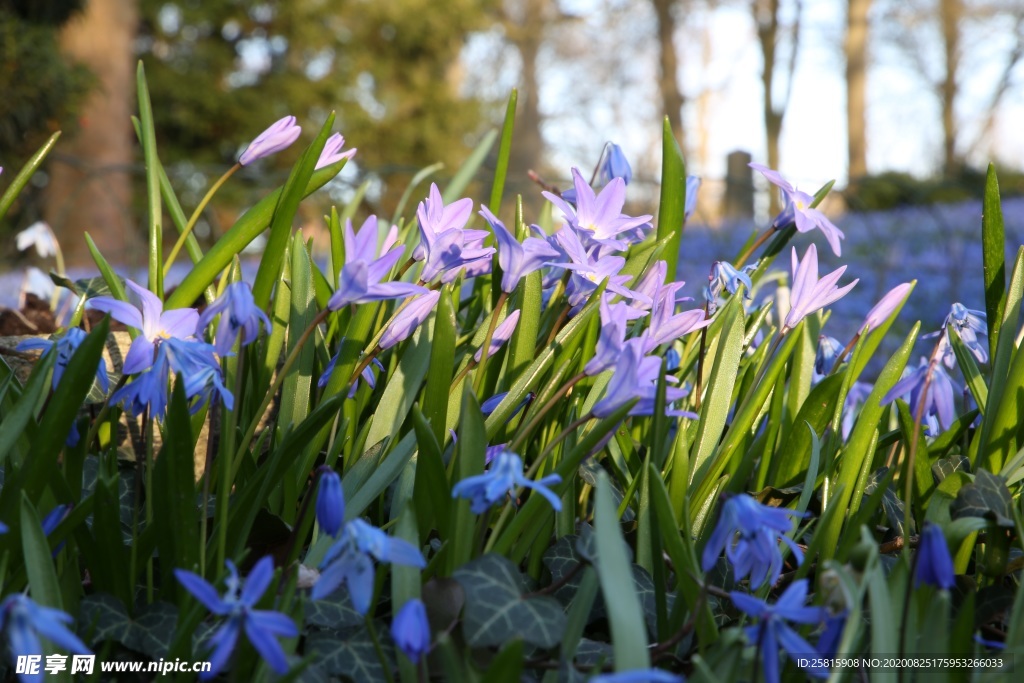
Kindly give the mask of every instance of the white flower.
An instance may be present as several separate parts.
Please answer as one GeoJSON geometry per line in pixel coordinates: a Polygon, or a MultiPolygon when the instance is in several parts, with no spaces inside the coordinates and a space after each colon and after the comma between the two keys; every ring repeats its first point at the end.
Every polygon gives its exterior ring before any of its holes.
{"type": "Polygon", "coordinates": [[[50,278],[48,274],[37,268],[33,267],[29,267],[26,272],[22,287],[22,292],[35,294],[39,298],[45,300],[50,298],[54,292],[55,286],[50,278]]]}
{"type": "Polygon", "coordinates": [[[19,251],[24,251],[34,245],[37,252],[43,258],[56,255],[58,247],[55,235],[49,225],[41,220],[19,232],[16,237],[16,243],[19,251]]]}

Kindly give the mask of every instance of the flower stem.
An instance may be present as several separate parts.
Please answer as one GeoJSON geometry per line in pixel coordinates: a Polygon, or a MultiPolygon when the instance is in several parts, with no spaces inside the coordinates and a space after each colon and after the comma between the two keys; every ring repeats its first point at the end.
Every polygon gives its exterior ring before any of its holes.
{"type": "Polygon", "coordinates": [[[734,262],[734,266],[738,269],[742,268],[744,264],[756,250],[766,242],[776,231],[775,227],[771,226],[762,233],[734,262]]]}
{"type": "Polygon", "coordinates": [[[486,363],[490,354],[490,346],[494,331],[496,327],[498,317],[505,304],[508,295],[503,291],[500,295],[492,313],[488,329],[481,348],[481,358],[476,371],[476,383],[475,390],[478,397],[481,396],[484,388],[486,363]]]}
{"type": "MultiPolygon", "coordinates": [[[[706,351],[707,325],[701,328],[700,345],[697,361],[696,376],[696,384],[694,393],[695,401],[694,405],[696,413],[700,411],[703,373],[703,368],[706,351]]],[[[704,318],[707,319],[708,315],[708,308],[709,304],[705,302],[704,311],[704,318]]]]}
{"type": "Polygon", "coordinates": [[[163,269],[165,277],[170,269],[196,224],[200,216],[207,205],[217,191],[235,172],[241,168],[241,164],[236,163],[215,182],[207,192],[196,208],[172,249],[164,264],[163,269]]]}
{"type": "MultiPolygon", "coordinates": [[[[216,568],[222,567],[226,559],[227,532],[231,486],[234,478],[233,460],[230,455],[235,452],[234,444],[235,432],[237,425],[237,410],[241,409],[242,395],[242,380],[244,368],[244,352],[241,348],[235,370],[235,392],[236,410],[227,411],[225,428],[221,432],[221,436],[224,440],[223,447],[220,452],[218,477],[217,512],[216,516],[220,523],[218,527],[217,561],[216,568]]],[[[265,408],[253,417],[253,424],[257,423],[265,408]]]]}
{"type": "Polygon", "coordinates": [[[562,395],[567,393],[573,386],[586,377],[586,373],[580,373],[571,378],[557,391],[553,395],[537,412],[525,427],[521,428],[514,439],[509,446],[509,450],[518,453],[518,448],[524,444],[529,435],[540,423],[546,414],[560,399],[562,395]]]}
{"type": "Polygon", "coordinates": [[[834,374],[838,369],[845,358],[850,352],[859,340],[861,336],[861,332],[857,332],[847,345],[842,350],[834,362],[829,374],[834,374]]]}

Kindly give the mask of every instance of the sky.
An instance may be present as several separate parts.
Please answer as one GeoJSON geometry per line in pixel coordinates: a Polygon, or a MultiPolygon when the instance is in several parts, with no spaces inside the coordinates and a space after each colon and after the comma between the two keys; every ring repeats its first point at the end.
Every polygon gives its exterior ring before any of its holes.
{"type": "MultiPolygon", "coordinates": [[[[635,167],[655,173],[660,162],[658,112],[654,103],[657,56],[653,42],[653,12],[643,0],[562,0],[561,9],[580,18],[570,29],[593,41],[595,54],[616,43],[599,44],[603,31],[623,30],[633,42],[623,49],[621,36],[615,65],[603,54],[559,62],[557,51],[549,49],[541,63],[560,64],[545,72],[541,94],[541,109],[551,115],[544,132],[557,166],[582,165],[588,149],[595,158],[605,138],[620,143],[635,167]],[[620,80],[596,94],[581,90],[601,88],[601,77],[588,80],[587,65],[593,70],[616,68],[620,80]],[[575,113],[565,100],[585,96],[588,111],[575,113]]],[[[710,178],[724,177],[726,156],[731,150],[746,150],[763,163],[766,155],[762,118],[761,56],[752,19],[745,3],[724,3],[715,13],[695,15],[675,37],[681,63],[680,80],[685,94],[692,97],[704,89],[713,90],[708,103],[707,163],[702,164],[691,138],[688,158],[692,171],[710,178]],[[711,48],[702,46],[700,27],[708,22],[711,48]]],[[[802,187],[816,186],[835,178],[841,187],[846,182],[846,133],[842,46],[846,4],[841,0],[803,2],[803,31],[791,97],[781,138],[781,171],[802,187]]],[[[901,170],[925,177],[939,168],[942,138],[939,103],[900,47],[875,30],[870,47],[873,58],[868,76],[868,163],[870,171],[901,170]]],[[[973,139],[1002,66],[1001,58],[1013,37],[1011,24],[966,33],[959,122],[968,139],[973,139]]],[[[1015,169],[1024,168],[1024,137],[1019,132],[1019,121],[1024,120],[1024,64],[1018,64],[1013,87],[1000,106],[992,142],[970,161],[980,166],[991,159],[1015,169]]],[[[513,50],[501,53],[505,71],[482,86],[501,100],[515,84],[518,64],[513,50]]],[[[477,60],[498,42],[485,36],[468,47],[467,62],[477,60]]],[[[684,107],[684,128],[697,131],[697,107],[684,107]]],[[[873,28],[887,20],[876,1],[871,19],[873,28]]],[[[909,45],[909,39],[888,23],[888,34],[909,45]]]]}

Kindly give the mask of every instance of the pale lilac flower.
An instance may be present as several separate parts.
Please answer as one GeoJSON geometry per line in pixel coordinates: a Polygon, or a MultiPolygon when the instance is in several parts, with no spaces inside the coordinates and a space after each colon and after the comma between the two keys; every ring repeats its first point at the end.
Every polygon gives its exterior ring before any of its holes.
{"type": "Polygon", "coordinates": [[[597,194],[583,178],[577,168],[572,168],[577,201],[575,208],[558,196],[546,191],[542,194],[565,215],[570,226],[591,241],[619,250],[626,249],[627,243],[617,237],[622,233],[637,228],[647,223],[652,219],[651,215],[631,217],[621,213],[625,202],[625,182],[620,178],[614,178],[597,194]]]}
{"type": "Polygon", "coordinates": [[[606,290],[645,304],[650,305],[651,301],[649,297],[631,290],[623,286],[630,280],[630,276],[618,274],[625,265],[625,259],[618,256],[610,256],[595,258],[587,253],[575,231],[569,225],[559,230],[555,237],[570,260],[566,263],[547,263],[550,265],[571,270],[572,274],[566,291],[568,300],[574,314],[587,302],[600,283],[607,280],[606,290]]]}
{"type": "MultiPolygon", "coordinates": [[[[30,656],[40,656],[53,654],[52,647],[44,652],[40,637],[72,654],[86,655],[92,653],[69,627],[74,625],[74,619],[63,611],[39,605],[30,598],[18,591],[7,596],[0,604],[0,630],[5,633],[11,655],[16,661],[19,657],[30,656]]],[[[23,683],[43,683],[45,674],[41,668],[34,673],[23,673],[18,676],[23,683]]]]}
{"type": "Polygon", "coordinates": [[[17,233],[16,238],[16,246],[19,251],[24,251],[34,246],[38,255],[44,258],[56,255],[59,248],[56,237],[49,225],[43,221],[37,221],[27,228],[17,233]]]}
{"type": "Polygon", "coordinates": [[[483,243],[488,235],[488,231],[465,229],[473,209],[473,200],[466,198],[458,200],[446,206],[436,185],[432,183],[428,198],[418,205],[417,215],[421,241],[413,253],[413,259],[425,261],[420,277],[423,282],[431,282],[440,275],[443,282],[452,282],[463,268],[471,268],[474,274],[479,274],[495,251],[494,247],[484,247],[483,243]]]}
{"type": "Polygon", "coordinates": [[[798,564],[803,561],[803,553],[797,544],[785,534],[793,530],[793,517],[800,518],[801,514],[785,508],[765,506],[746,494],[739,494],[729,498],[724,504],[717,524],[703,551],[702,568],[706,573],[714,567],[723,550],[733,567],[736,582],[748,576],[751,588],[756,589],[765,583],[774,584],[780,576],[783,563],[778,541],[786,543],[791,549],[798,564]]]}
{"type": "Polygon", "coordinates": [[[502,273],[501,287],[503,292],[510,293],[515,289],[521,278],[541,268],[548,260],[559,256],[559,252],[550,245],[547,240],[527,236],[522,244],[508,231],[503,223],[491,213],[487,207],[482,207],[479,213],[490,225],[494,233],[498,247],[498,258],[502,273]]]}
{"type": "Polygon", "coordinates": [[[925,525],[920,537],[917,551],[915,575],[915,586],[924,583],[947,591],[955,587],[955,572],[951,555],[942,528],[936,524],[930,523],[925,525]]]}
{"type": "MultiPolygon", "coordinates": [[[[658,260],[643,273],[631,290],[646,297],[647,301],[634,300],[629,303],[630,307],[644,311],[648,311],[653,303],[655,296],[663,285],[667,274],[667,262],[663,260],[658,260]]],[[[636,317],[642,317],[639,313],[636,317]]]]}
{"type": "Polygon", "coordinates": [[[339,133],[333,133],[327,140],[314,169],[315,170],[328,166],[344,159],[351,159],[356,153],[358,149],[354,148],[341,152],[345,142],[344,137],[339,133]]]}
{"type": "MultiPolygon", "coordinates": [[[[488,358],[493,357],[498,351],[511,337],[516,327],[520,317],[520,310],[518,309],[510,314],[499,324],[495,328],[492,334],[487,355],[488,358]]],[[[482,357],[483,348],[477,350],[473,357],[475,362],[479,363],[482,357]]]]}
{"type": "Polygon", "coordinates": [[[687,176],[686,181],[686,192],[684,204],[684,221],[688,220],[695,210],[700,186],[702,182],[701,178],[697,176],[687,176]]]}
{"type": "Polygon", "coordinates": [[[919,366],[898,382],[881,400],[883,405],[901,397],[905,398],[909,396],[909,403],[912,415],[916,416],[919,409],[923,410],[924,422],[927,434],[934,436],[950,427],[956,418],[955,404],[956,388],[940,362],[930,363],[927,358],[922,358],[919,366]],[[919,408],[921,401],[925,402],[923,407],[919,408]],[[923,391],[927,383],[927,393],[923,391]],[[927,381],[931,374],[931,382],[927,381]]]}
{"type": "Polygon", "coordinates": [[[780,675],[779,649],[784,649],[792,660],[803,668],[806,673],[817,678],[828,678],[828,668],[814,665],[816,660],[820,661],[816,650],[785,622],[787,621],[803,624],[814,624],[826,621],[828,614],[826,608],[805,606],[808,592],[808,580],[802,579],[793,583],[783,592],[774,605],[770,605],[756,597],[735,591],[730,593],[733,604],[741,611],[759,620],[757,624],[743,628],[748,641],[760,647],[766,683],[779,683],[780,675]]]}
{"type": "Polygon", "coordinates": [[[261,322],[268,335],[272,326],[265,312],[256,306],[250,285],[244,282],[235,282],[228,285],[222,295],[208,306],[200,316],[197,325],[196,333],[210,325],[215,317],[220,313],[220,320],[218,324],[215,339],[215,347],[218,354],[223,357],[230,354],[236,339],[240,336],[243,347],[258,338],[261,322]]]}
{"type": "Polygon", "coordinates": [[[883,323],[905,300],[914,286],[914,282],[907,282],[896,286],[880,299],[867,315],[861,327],[862,333],[866,334],[883,323]]]}
{"type": "Polygon", "coordinates": [[[151,292],[132,281],[126,279],[125,283],[130,291],[129,296],[140,302],[138,306],[109,297],[96,297],[86,303],[87,308],[107,313],[120,322],[143,332],[134,339],[124,359],[123,374],[135,374],[153,365],[155,349],[164,339],[173,338],[185,340],[193,338],[199,319],[199,313],[193,308],[174,309],[165,311],[159,298],[151,292]]]}
{"type": "Polygon", "coordinates": [[[217,676],[227,663],[243,631],[250,642],[266,663],[278,674],[285,674],[289,668],[285,653],[276,638],[293,638],[300,634],[292,618],[281,612],[254,609],[272,583],[274,572],[272,556],[266,556],[257,562],[243,583],[234,564],[228,559],[229,576],[225,581],[226,591],[222,597],[210,583],[192,572],[180,569],[173,570],[178,582],[213,614],[227,618],[208,641],[212,651],[209,657],[212,669],[200,673],[199,680],[208,680],[217,676]]]}
{"type": "Polygon", "coordinates": [[[317,600],[330,595],[343,583],[347,585],[354,609],[361,614],[365,614],[369,608],[373,590],[375,572],[371,556],[379,561],[416,567],[422,569],[427,565],[419,549],[403,539],[388,537],[386,533],[359,518],[346,522],[339,538],[327,552],[321,565],[321,574],[311,593],[312,599],[317,600]]]}
{"type": "Polygon", "coordinates": [[[615,366],[621,355],[625,342],[628,306],[621,302],[610,304],[610,297],[606,293],[599,303],[599,311],[601,326],[593,357],[587,363],[584,368],[584,373],[589,376],[595,375],[615,366]]]}
{"type": "Polygon", "coordinates": [[[419,598],[413,598],[406,602],[392,620],[391,633],[397,647],[414,664],[418,664],[423,655],[429,651],[430,647],[431,634],[424,603],[419,598]]]}
{"type": "Polygon", "coordinates": [[[687,334],[705,327],[711,323],[711,318],[706,316],[703,309],[693,309],[679,313],[675,312],[677,300],[676,293],[684,286],[685,282],[672,282],[659,287],[654,297],[648,326],[641,336],[645,342],[644,351],[649,352],[662,345],[678,339],[687,334]]]}
{"type": "Polygon", "coordinates": [[[749,163],[750,167],[760,172],[767,179],[781,189],[787,202],[785,207],[772,223],[774,227],[781,228],[792,223],[799,232],[805,233],[817,228],[821,230],[836,256],[841,256],[841,247],[840,240],[845,238],[844,233],[829,220],[821,211],[811,207],[814,197],[795,188],[777,172],[757,163],[749,163]]]}
{"type": "Polygon", "coordinates": [[[752,283],[748,273],[753,271],[757,266],[749,265],[738,271],[731,263],[724,261],[716,261],[712,266],[708,279],[709,283],[703,292],[705,300],[709,303],[709,314],[714,312],[717,307],[717,302],[723,291],[733,294],[737,293],[741,284],[745,287],[745,295],[747,299],[751,298],[752,283]]]}
{"type": "Polygon", "coordinates": [[[529,488],[543,496],[556,512],[561,509],[561,500],[549,487],[561,483],[561,477],[557,474],[551,474],[537,481],[532,481],[526,478],[523,472],[523,463],[519,455],[503,448],[493,459],[487,472],[479,475],[468,477],[456,483],[452,490],[452,498],[467,498],[471,500],[471,511],[475,514],[482,514],[495,504],[504,500],[517,486],[529,488]]]}
{"type": "MultiPolygon", "coordinates": [[[[966,308],[961,303],[954,303],[944,323],[944,328],[952,325],[965,345],[981,364],[988,361],[987,337],[987,317],[985,312],[966,308]]],[[[952,367],[952,363],[947,361],[947,367],[952,367]]]]}
{"type": "Polygon", "coordinates": [[[296,141],[301,133],[301,127],[296,124],[296,116],[286,116],[273,124],[253,140],[239,158],[238,164],[245,166],[256,160],[272,155],[287,148],[296,141]]]}
{"type": "Polygon", "coordinates": [[[345,262],[339,275],[339,286],[328,302],[328,309],[335,311],[349,304],[357,304],[405,297],[426,292],[426,288],[406,282],[383,282],[402,255],[404,247],[395,245],[397,230],[394,226],[390,229],[378,254],[378,221],[375,215],[366,219],[358,232],[354,232],[351,221],[347,221],[344,232],[345,262]]]}
{"type": "Polygon", "coordinates": [[[437,304],[440,296],[440,290],[433,290],[419,296],[412,300],[395,318],[382,335],[379,343],[380,349],[386,349],[406,339],[426,320],[437,304]]]}
{"type": "Polygon", "coordinates": [[[796,248],[792,249],[792,279],[791,308],[784,321],[783,332],[793,328],[805,317],[845,296],[859,281],[859,278],[841,288],[835,285],[846,269],[845,265],[818,280],[818,259],[815,245],[811,243],[802,261],[798,260],[796,248]]]}

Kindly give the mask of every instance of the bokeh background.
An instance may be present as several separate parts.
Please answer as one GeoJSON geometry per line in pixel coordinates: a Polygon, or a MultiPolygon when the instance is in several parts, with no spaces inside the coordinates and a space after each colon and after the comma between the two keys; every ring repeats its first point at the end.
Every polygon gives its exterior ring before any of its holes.
{"type": "MultiPolygon", "coordinates": [[[[59,237],[70,267],[90,265],[81,234],[88,230],[110,261],[126,267],[144,264],[143,169],[129,116],[135,111],[135,64],[144,62],[154,105],[160,154],[188,210],[253,137],[282,115],[296,114],[308,143],[330,110],[337,111],[338,128],[359,154],[338,179],[303,205],[303,228],[315,233],[329,204],[346,202],[366,182],[362,212],[389,215],[415,172],[429,164],[444,163],[434,177],[441,185],[486,133],[500,123],[511,88],[518,88],[519,100],[508,191],[522,193],[529,212],[543,203],[528,170],[557,185],[568,185],[570,166],[593,169],[607,140],[620,144],[634,168],[629,207],[637,213],[655,213],[662,118],[667,116],[686,155],[689,172],[704,177],[697,214],[683,243],[684,274],[698,292],[711,259],[731,257],[750,231],[768,222],[773,201],[767,185],[744,169],[745,156],[779,169],[807,192],[838,180],[825,208],[848,234],[843,260],[861,280],[859,309],[896,282],[919,277],[916,306],[937,324],[954,299],[981,308],[975,259],[984,171],[990,161],[998,167],[1005,197],[1024,193],[1024,1],[1011,0],[0,0],[0,162],[0,189],[33,150],[57,129],[65,132],[56,150],[0,227],[0,272],[17,273],[39,258],[15,251],[12,235],[37,220],[47,220],[59,237]]],[[[243,170],[219,194],[196,228],[207,244],[227,229],[242,210],[283,179],[300,151],[298,146],[243,170]]],[[[1007,199],[1008,254],[1024,236],[1024,205],[1007,199]]],[[[487,161],[479,179],[485,185],[494,160],[487,161]]]]}

